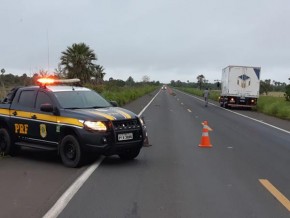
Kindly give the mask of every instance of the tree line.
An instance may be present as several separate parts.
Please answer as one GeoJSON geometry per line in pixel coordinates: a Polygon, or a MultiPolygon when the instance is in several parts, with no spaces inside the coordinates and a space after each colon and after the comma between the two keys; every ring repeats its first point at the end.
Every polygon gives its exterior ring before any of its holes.
{"type": "MultiPolygon", "coordinates": [[[[58,66],[52,74],[44,70],[40,70],[36,72],[30,77],[25,73],[21,76],[10,74],[12,73],[7,74],[3,68],[1,71],[1,76],[0,78],[2,87],[8,88],[16,86],[24,86],[36,84],[36,80],[40,77],[47,77],[58,78],[62,79],[79,78],[82,84],[90,86],[102,85],[117,86],[121,87],[126,86],[132,86],[140,84],[134,81],[133,77],[130,76],[126,81],[121,80],[110,77],[108,81],[104,81],[104,76],[106,75],[105,70],[103,66],[96,63],[97,59],[97,56],[93,50],[89,46],[84,43],[74,43],[61,53],[61,57],[58,66]]],[[[158,85],[160,84],[159,81],[155,82],[155,81],[150,82],[150,77],[145,75],[142,79],[142,84],[147,83],[158,85]]]]}

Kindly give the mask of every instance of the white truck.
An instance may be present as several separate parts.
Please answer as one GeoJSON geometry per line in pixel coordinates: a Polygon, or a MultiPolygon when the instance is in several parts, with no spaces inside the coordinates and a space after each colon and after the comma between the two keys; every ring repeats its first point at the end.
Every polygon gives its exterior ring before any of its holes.
{"type": "Polygon", "coordinates": [[[219,100],[220,105],[227,108],[236,107],[246,107],[251,108],[256,106],[258,97],[259,97],[260,79],[261,67],[237,66],[228,66],[222,70],[221,89],[221,94],[219,100]]]}

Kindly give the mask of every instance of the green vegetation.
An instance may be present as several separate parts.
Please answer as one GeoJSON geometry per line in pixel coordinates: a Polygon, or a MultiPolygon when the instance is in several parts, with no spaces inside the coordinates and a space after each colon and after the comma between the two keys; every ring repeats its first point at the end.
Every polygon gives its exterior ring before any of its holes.
{"type": "Polygon", "coordinates": [[[285,94],[284,94],[286,101],[290,101],[290,85],[287,85],[286,88],[285,94]]]}
{"type": "Polygon", "coordinates": [[[149,93],[150,93],[158,88],[159,88],[159,86],[153,85],[140,85],[142,86],[128,87],[116,87],[110,90],[106,90],[101,93],[102,96],[108,100],[112,100],[117,101],[118,105],[121,106],[122,106],[140,97],[149,93]]]}
{"type": "Polygon", "coordinates": [[[259,100],[258,98],[257,111],[258,111],[266,114],[284,119],[289,119],[290,121],[290,101],[284,101],[286,100],[282,97],[264,96],[260,96],[259,100]]]}

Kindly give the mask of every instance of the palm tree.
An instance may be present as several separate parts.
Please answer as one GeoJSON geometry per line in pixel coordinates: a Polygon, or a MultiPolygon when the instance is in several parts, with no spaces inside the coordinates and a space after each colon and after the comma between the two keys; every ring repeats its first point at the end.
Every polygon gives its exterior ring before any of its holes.
{"type": "Polygon", "coordinates": [[[98,84],[102,84],[104,81],[104,77],[106,73],[103,71],[105,70],[103,66],[99,65],[96,65],[95,68],[94,75],[96,79],[97,83],[98,84]]]}
{"type": "Polygon", "coordinates": [[[94,70],[96,66],[96,65],[92,62],[97,60],[97,58],[93,50],[90,49],[87,45],[83,43],[79,43],[79,44],[74,43],[71,47],[68,47],[66,51],[62,52],[61,61],[60,65],[64,65],[64,70],[67,75],[68,78],[78,78],[83,82],[85,83],[90,81],[90,80],[93,75],[94,70]]]}

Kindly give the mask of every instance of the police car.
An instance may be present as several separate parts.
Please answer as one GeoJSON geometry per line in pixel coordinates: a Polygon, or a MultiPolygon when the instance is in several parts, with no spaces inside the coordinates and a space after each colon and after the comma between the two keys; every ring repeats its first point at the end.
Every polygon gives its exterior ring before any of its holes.
{"type": "Polygon", "coordinates": [[[88,152],[95,152],[106,156],[117,155],[123,159],[133,159],[137,157],[143,145],[148,145],[148,140],[146,127],[142,119],[132,112],[119,107],[113,102],[109,102],[102,97],[97,93],[87,88],[62,83],[80,82],[76,79],[66,80],[56,80],[43,78],[38,80],[40,85],[13,89],[0,105],[0,152],[13,155],[20,147],[24,146],[38,149],[53,150],[57,151],[61,158],[64,165],[71,167],[77,167],[81,165],[88,152]]]}

